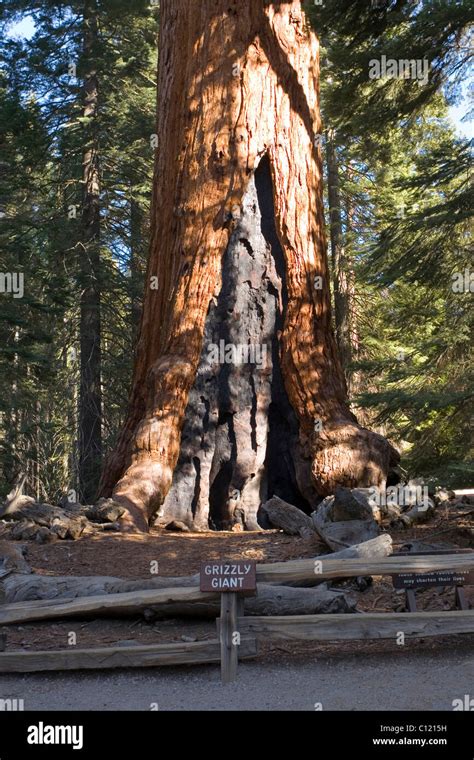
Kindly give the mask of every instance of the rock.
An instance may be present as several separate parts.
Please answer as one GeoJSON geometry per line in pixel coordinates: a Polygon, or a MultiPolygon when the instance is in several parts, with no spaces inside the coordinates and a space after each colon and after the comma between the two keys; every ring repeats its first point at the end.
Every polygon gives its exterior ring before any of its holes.
{"type": "Polygon", "coordinates": [[[262,509],[267,516],[270,523],[273,527],[281,529],[285,533],[289,535],[298,535],[304,538],[315,536],[315,529],[311,518],[299,509],[276,496],[274,496],[263,505],[262,509]]]}
{"type": "Polygon", "coordinates": [[[13,525],[8,536],[13,540],[36,541],[39,543],[45,543],[54,541],[59,537],[44,526],[39,526],[34,522],[26,520],[20,520],[13,525]]]}
{"type": "Polygon", "coordinates": [[[371,498],[373,491],[369,488],[356,488],[352,489],[343,487],[336,488],[331,514],[331,519],[335,521],[375,519],[380,520],[380,511],[371,498]]]}
{"type": "Polygon", "coordinates": [[[17,545],[7,541],[0,541],[0,577],[4,576],[10,573],[23,574],[31,574],[31,569],[25,558],[26,554],[26,547],[17,545]]]}
{"type": "Polygon", "coordinates": [[[94,505],[86,508],[84,513],[87,518],[93,522],[104,523],[108,522],[113,523],[117,522],[125,513],[126,511],[122,506],[110,498],[102,498],[94,505]]]}
{"type": "Polygon", "coordinates": [[[9,533],[9,538],[16,540],[35,540],[36,534],[38,527],[34,522],[26,520],[20,520],[13,525],[9,533]]]}
{"type": "Polygon", "coordinates": [[[321,503],[316,511],[312,513],[311,518],[316,531],[328,546],[334,550],[365,542],[375,538],[380,534],[380,529],[373,516],[373,508],[369,504],[369,489],[342,489],[337,489],[336,495],[327,497],[321,503]],[[333,519],[347,515],[352,515],[362,512],[367,518],[333,519]],[[356,495],[353,496],[352,491],[357,491],[356,495]],[[336,506],[339,495],[339,507],[336,506]]]}
{"type": "Polygon", "coordinates": [[[321,520],[324,520],[324,522],[332,521],[332,510],[335,498],[333,495],[324,498],[318,506],[316,510],[310,515],[310,519],[314,522],[314,516],[317,514],[321,520]]]}
{"type": "Polygon", "coordinates": [[[60,523],[57,524],[52,526],[51,531],[56,537],[64,540],[66,537],[68,531],[66,526],[60,523]]]}
{"type": "Polygon", "coordinates": [[[12,523],[8,537],[19,540],[35,540],[42,543],[59,539],[64,540],[75,540],[85,533],[90,533],[96,530],[103,530],[108,525],[112,530],[116,529],[120,518],[124,515],[126,510],[112,499],[100,499],[97,504],[84,506],[78,503],[68,501],[65,497],[62,501],[64,508],[30,500],[23,506],[17,503],[14,511],[5,515],[5,519],[12,523]]]}
{"type": "Polygon", "coordinates": [[[434,497],[434,501],[437,506],[444,504],[455,498],[455,492],[447,489],[440,488],[435,491],[434,497]]]}
{"type": "Polygon", "coordinates": [[[59,537],[57,533],[43,526],[38,528],[37,528],[35,536],[35,541],[39,543],[50,543],[55,541],[59,537]]]}
{"type": "Polygon", "coordinates": [[[1,652],[5,651],[6,645],[6,641],[7,639],[6,634],[0,634],[0,652],[1,652]]]}
{"type": "Polygon", "coordinates": [[[76,517],[58,507],[42,503],[31,503],[23,507],[17,507],[14,512],[5,517],[10,521],[15,523],[10,532],[11,537],[18,540],[36,540],[44,542],[61,538],[77,539],[83,532],[88,524],[87,519],[83,516],[76,517]],[[46,529],[39,531],[40,527],[46,529]]]}
{"type": "Polygon", "coordinates": [[[341,548],[348,547],[374,539],[379,535],[380,531],[378,524],[373,520],[351,520],[335,522],[318,522],[317,516],[314,521],[316,530],[320,536],[329,547],[335,551],[341,548]]]}

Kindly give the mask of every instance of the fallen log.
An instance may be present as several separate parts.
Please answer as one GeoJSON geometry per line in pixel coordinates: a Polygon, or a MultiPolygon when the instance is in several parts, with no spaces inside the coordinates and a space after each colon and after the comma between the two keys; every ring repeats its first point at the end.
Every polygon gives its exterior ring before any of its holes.
{"type": "Polygon", "coordinates": [[[392,537],[387,533],[383,533],[375,538],[346,548],[334,553],[325,556],[334,560],[339,559],[357,558],[374,559],[389,556],[392,552],[393,544],[392,537]]]}
{"type": "Polygon", "coordinates": [[[33,503],[34,499],[23,494],[24,486],[26,482],[26,473],[20,473],[17,478],[14,486],[11,492],[7,495],[5,503],[0,505],[0,518],[1,518],[12,513],[21,505],[33,503]]]}
{"type": "MultiPolygon", "coordinates": [[[[9,603],[47,599],[56,599],[56,600],[158,589],[166,589],[180,587],[199,587],[199,575],[176,577],[157,577],[145,579],[126,579],[104,576],[53,576],[33,575],[27,576],[12,574],[0,580],[0,603],[9,603]]],[[[375,559],[390,555],[392,551],[392,538],[387,534],[382,534],[373,540],[347,548],[333,554],[321,555],[306,561],[314,566],[315,560],[325,560],[329,558],[335,560],[353,558],[375,559]]],[[[319,585],[324,579],[313,572],[295,580],[280,573],[280,578],[276,580],[277,585],[306,587],[319,585]]],[[[272,568],[274,565],[258,565],[257,574],[265,573],[265,568],[272,568]]],[[[284,567],[289,563],[279,563],[284,567]]]]}
{"type": "Polygon", "coordinates": [[[139,591],[76,598],[59,600],[55,599],[48,599],[32,602],[23,602],[12,604],[4,604],[0,606],[0,625],[15,624],[42,620],[105,616],[109,615],[124,616],[137,614],[153,606],[170,616],[179,608],[195,610],[194,614],[199,616],[199,610],[202,604],[206,610],[209,602],[213,603],[216,597],[215,593],[203,593],[197,588],[175,588],[170,589],[139,591]]]}
{"type": "Polygon", "coordinates": [[[317,538],[316,532],[310,517],[301,510],[278,497],[274,496],[263,505],[262,509],[267,516],[270,523],[273,527],[281,529],[285,533],[289,535],[298,535],[304,538],[313,537],[317,538]]]}
{"type": "Polygon", "coordinates": [[[12,574],[0,580],[0,603],[9,603],[38,600],[55,600],[143,591],[155,589],[164,589],[182,587],[199,587],[199,576],[167,577],[157,577],[145,579],[124,579],[106,576],[53,576],[35,575],[25,576],[12,574]]]}
{"type": "Polygon", "coordinates": [[[352,598],[350,594],[329,590],[326,584],[322,584],[314,588],[300,588],[285,586],[279,586],[267,584],[257,584],[258,596],[246,598],[244,604],[245,614],[252,616],[260,616],[306,614],[326,614],[351,613],[356,611],[356,600],[352,598]],[[296,609],[300,610],[297,614],[296,609]]]}
{"type": "Polygon", "coordinates": [[[434,510],[434,504],[429,498],[426,505],[416,505],[412,507],[407,511],[400,514],[393,520],[392,525],[399,527],[409,528],[418,523],[422,523],[427,521],[432,517],[434,510]]]}
{"type": "MultiPolygon", "coordinates": [[[[295,608],[304,608],[306,615],[309,608],[335,612],[339,603],[346,611],[350,611],[351,603],[345,596],[325,588],[315,589],[294,588],[266,585],[260,581],[275,583],[283,579],[287,582],[301,582],[315,577],[320,580],[371,575],[389,575],[410,572],[424,573],[437,570],[466,570],[474,568],[474,553],[456,555],[416,556],[393,556],[376,559],[356,558],[335,559],[331,555],[318,559],[259,565],[257,569],[260,597],[245,600],[248,615],[272,615],[281,608],[288,614],[295,614],[295,608]]],[[[50,599],[43,605],[16,605],[12,612],[10,605],[0,606],[0,623],[45,619],[58,616],[73,616],[104,613],[127,614],[148,610],[151,617],[167,617],[175,615],[215,616],[217,607],[212,594],[201,594],[195,582],[192,587],[180,587],[129,592],[69,600],[50,599]]],[[[6,577],[3,584],[10,580],[6,577]]]]}
{"type": "MultiPolygon", "coordinates": [[[[8,673],[75,670],[82,669],[106,669],[184,665],[220,662],[220,642],[216,639],[196,642],[176,642],[167,644],[121,647],[104,647],[92,649],[74,649],[51,651],[14,651],[0,654],[0,673],[8,673]]],[[[239,648],[239,658],[249,658],[257,655],[257,647],[255,640],[242,638],[239,648]]]]}
{"type": "MultiPolygon", "coordinates": [[[[61,600],[51,599],[0,605],[0,625],[7,625],[44,620],[112,616],[116,617],[144,614],[147,620],[177,617],[191,617],[214,618],[218,616],[220,607],[219,595],[213,592],[200,592],[198,588],[168,588],[166,589],[128,592],[61,600]]],[[[328,590],[325,584],[314,589],[302,589],[273,586],[263,584],[258,587],[258,596],[245,598],[245,614],[265,616],[265,615],[328,614],[354,612],[356,603],[348,594],[328,590]]]]}

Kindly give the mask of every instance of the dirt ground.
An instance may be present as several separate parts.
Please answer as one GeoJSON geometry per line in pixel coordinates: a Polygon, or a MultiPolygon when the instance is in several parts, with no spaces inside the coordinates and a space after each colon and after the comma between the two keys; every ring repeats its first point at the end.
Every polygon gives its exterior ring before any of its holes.
{"type": "MultiPolygon", "coordinates": [[[[73,541],[59,541],[49,544],[27,543],[27,559],[35,573],[50,575],[102,575],[132,578],[150,578],[152,563],[158,562],[159,576],[191,575],[199,571],[201,560],[235,560],[246,558],[260,562],[270,562],[312,557],[325,552],[325,546],[317,538],[305,539],[289,536],[275,530],[249,533],[213,532],[197,534],[177,533],[153,529],[149,535],[98,534],[73,541]]],[[[78,647],[142,644],[215,638],[215,622],[207,620],[163,620],[148,622],[138,616],[133,619],[110,619],[36,623],[0,629],[7,634],[7,649],[48,650],[66,647],[70,631],[76,633],[78,647]]],[[[409,530],[391,531],[395,551],[414,544],[417,549],[438,549],[472,548],[474,543],[472,513],[469,507],[462,509],[441,508],[430,522],[409,530]]],[[[405,594],[393,588],[390,577],[375,577],[365,590],[360,590],[354,579],[333,583],[334,587],[344,588],[356,596],[358,611],[405,611],[405,594]]],[[[261,652],[265,656],[329,651],[354,652],[354,642],[327,644],[307,642],[273,642],[262,645],[261,652]]],[[[454,588],[436,589],[431,588],[416,593],[419,610],[445,610],[454,608],[454,588]]],[[[439,648],[472,637],[450,637],[445,640],[437,637],[432,639],[413,641],[413,647],[434,650],[439,648]]],[[[356,648],[365,651],[381,652],[396,648],[390,641],[358,642],[356,648]]],[[[467,600],[474,608],[474,587],[465,587],[467,600]]]]}

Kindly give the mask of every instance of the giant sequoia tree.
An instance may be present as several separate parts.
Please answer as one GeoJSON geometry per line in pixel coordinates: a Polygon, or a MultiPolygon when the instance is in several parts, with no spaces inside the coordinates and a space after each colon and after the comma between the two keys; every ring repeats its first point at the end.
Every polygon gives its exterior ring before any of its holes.
{"type": "Polygon", "coordinates": [[[127,419],[115,450],[102,476],[102,494],[112,494],[128,508],[131,523],[144,530],[154,516],[161,525],[178,519],[195,529],[234,526],[256,528],[258,508],[268,495],[277,494],[304,508],[339,485],[383,485],[398,454],[384,438],[359,426],[347,405],[345,383],[332,330],[322,195],[322,167],[318,136],[320,132],[318,42],[306,21],[300,2],[267,2],[263,0],[161,0],[158,122],[151,246],[144,305],[127,419]]]}

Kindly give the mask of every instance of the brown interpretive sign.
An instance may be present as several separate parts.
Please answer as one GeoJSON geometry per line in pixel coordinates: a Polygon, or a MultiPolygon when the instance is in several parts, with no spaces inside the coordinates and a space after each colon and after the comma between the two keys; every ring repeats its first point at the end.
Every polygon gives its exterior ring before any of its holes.
{"type": "Polygon", "coordinates": [[[470,571],[463,572],[455,571],[451,572],[447,571],[434,571],[427,573],[402,573],[392,576],[393,586],[398,589],[416,589],[437,586],[461,586],[474,584],[474,572],[470,571]]]}
{"type": "MultiPolygon", "coordinates": [[[[405,590],[438,586],[455,586],[474,585],[474,570],[470,570],[461,571],[450,571],[446,570],[432,571],[425,573],[400,573],[396,575],[392,575],[392,581],[395,588],[405,590]]],[[[468,549],[459,549],[457,550],[435,550],[415,552],[410,552],[404,551],[396,553],[394,556],[438,556],[454,554],[459,555],[468,554],[472,551],[468,549]]]]}
{"type": "MultiPolygon", "coordinates": [[[[415,573],[411,572],[392,575],[392,581],[394,587],[405,591],[406,605],[409,612],[416,612],[417,608],[415,590],[432,587],[455,587],[455,605],[462,610],[468,610],[469,606],[462,586],[474,584],[474,571],[470,569],[465,571],[440,570],[423,573],[415,573]]],[[[470,549],[458,549],[456,550],[435,550],[415,552],[403,551],[393,556],[413,556],[461,555],[465,553],[470,553],[470,549]]]]}
{"type": "Polygon", "coordinates": [[[225,562],[214,561],[201,563],[200,578],[200,590],[206,592],[214,591],[219,592],[251,592],[256,590],[256,563],[251,561],[225,562]]]}

